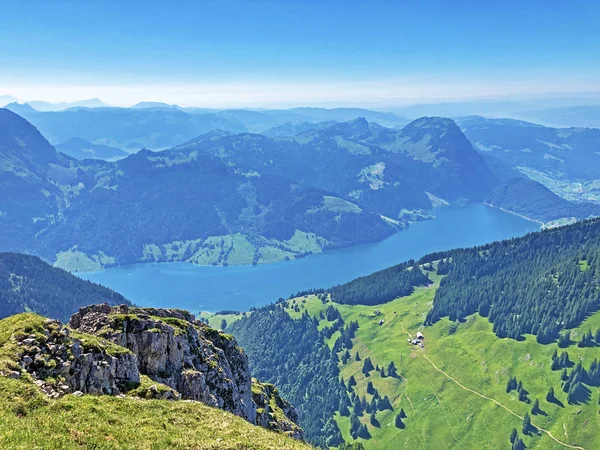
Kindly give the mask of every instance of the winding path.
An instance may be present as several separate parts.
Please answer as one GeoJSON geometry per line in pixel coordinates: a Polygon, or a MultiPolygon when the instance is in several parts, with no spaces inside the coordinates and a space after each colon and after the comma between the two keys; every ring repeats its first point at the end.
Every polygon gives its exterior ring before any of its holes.
{"type": "MultiPolygon", "coordinates": [[[[494,403],[507,411],[511,414],[522,420],[523,420],[523,416],[519,415],[502,404],[496,400],[478,392],[463,385],[444,371],[436,366],[423,352],[422,356],[432,365],[434,369],[442,374],[447,378],[452,381],[464,390],[472,393],[480,397],[490,401],[494,403]]],[[[554,437],[551,432],[540,427],[539,427],[532,423],[537,429],[545,433],[552,439],[559,444],[564,446],[564,447],[582,450],[585,450],[585,448],[580,446],[567,444],[554,437]]]]}

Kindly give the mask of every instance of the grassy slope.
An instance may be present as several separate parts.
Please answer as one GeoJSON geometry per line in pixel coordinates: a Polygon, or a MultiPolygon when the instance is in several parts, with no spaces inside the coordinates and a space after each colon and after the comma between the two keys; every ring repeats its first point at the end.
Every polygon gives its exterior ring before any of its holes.
{"type": "MultiPolygon", "coordinates": [[[[23,449],[47,448],[62,449],[78,447],[100,449],[176,449],[301,449],[309,446],[253,425],[234,415],[196,402],[182,401],[146,400],[135,398],[118,398],[107,396],[86,396],[78,397],[68,395],[59,400],[48,400],[31,382],[28,376],[23,375],[19,381],[0,376],[0,448],[23,449]]],[[[26,329],[28,333],[39,328],[44,319],[32,314],[21,314],[0,321],[0,373],[18,369],[14,362],[17,346],[9,339],[14,333],[26,329]]]]}
{"type": "MultiPolygon", "coordinates": [[[[434,448],[475,449],[505,449],[510,447],[509,434],[515,427],[521,436],[522,420],[491,401],[463,389],[434,368],[431,362],[465,387],[496,400],[519,416],[531,410],[532,405],[518,401],[515,392],[507,394],[505,389],[508,378],[513,375],[522,381],[532,401],[539,397],[541,408],[548,416],[532,415],[533,423],[551,432],[554,437],[568,444],[579,445],[588,450],[600,448],[600,420],[597,388],[593,388],[590,403],[580,405],[568,405],[561,389],[560,371],[550,371],[551,356],[557,345],[540,345],[529,335],[524,342],[496,338],[488,320],[475,315],[462,324],[455,324],[446,319],[426,329],[422,324],[437,287],[437,283],[431,287],[418,289],[413,295],[374,307],[362,306],[336,305],[345,321],[358,320],[360,324],[350,362],[341,366],[341,373],[346,381],[353,374],[358,382],[355,390],[359,396],[366,394],[367,381],[371,380],[382,396],[388,395],[396,411],[378,412],[379,429],[368,424],[372,439],[363,441],[366,448],[430,449],[434,448]],[[362,359],[369,355],[375,364],[386,366],[393,360],[404,379],[383,378],[375,371],[366,379],[361,371],[363,362],[354,362],[354,354],[358,350],[362,359]],[[407,343],[408,332],[413,336],[420,330],[426,335],[426,347],[422,350],[407,343]],[[545,396],[550,386],[554,386],[557,397],[565,404],[564,408],[546,402],[545,396]],[[402,407],[409,418],[405,419],[406,429],[400,430],[394,426],[394,417],[402,407]],[[372,312],[378,308],[383,315],[375,317],[372,312]],[[377,325],[381,317],[386,320],[382,326],[377,325]]],[[[566,449],[544,433],[537,436],[524,436],[527,448],[566,449]]],[[[578,348],[573,344],[567,349],[572,361],[582,358],[586,369],[594,358],[600,356],[597,348],[578,348]]],[[[600,312],[589,318],[572,336],[577,339],[576,334],[600,327],[600,312]]],[[[327,306],[315,297],[308,297],[304,307],[315,316],[327,306]]],[[[336,417],[347,443],[353,441],[349,434],[349,417],[336,417]]],[[[369,419],[365,414],[361,420],[367,424],[369,419]]],[[[291,315],[302,314],[295,312],[289,308],[291,315]]]]}

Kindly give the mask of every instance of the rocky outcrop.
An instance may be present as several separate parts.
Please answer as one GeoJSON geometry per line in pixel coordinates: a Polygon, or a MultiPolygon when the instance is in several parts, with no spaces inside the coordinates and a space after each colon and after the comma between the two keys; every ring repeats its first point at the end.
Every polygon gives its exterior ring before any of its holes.
{"type": "Polygon", "coordinates": [[[253,378],[252,381],[252,397],[257,407],[256,424],[268,429],[273,430],[281,431],[296,439],[303,439],[303,431],[298,425],[298,414],[292,405],[281,397],[277,389],[274,385],[266,383],[261,383],[253,378]]]}
{"type": "Polygon", "coordinates": [[[233,413],[255,424],[256,418],[256,408],[252,400],[251,379],[246,356],[232,337],[218,332],[196,320],[192,314],[179,310],[130,308],[124,305],[114,308],[107,305],[93,305],[81,309],[71,318],[70,326],[79,331],[98,335],[120,346],[127,348],[136,355],[140,372],[153,380],[177,390],[183,399],[195,400],[233,413]]]}
{"type": "Polygon", "coordinates": [[[31,375],[35,382],[50,398],[57,398],[67,393],[78,393],[118,395],[125,390],[141,381],[136,357],[132,352],[114,345],[102,339],[72,336],[69,329],[62,326],[60,322],[48,319],[41,328],[14,336],[20,351],[20,365],[31,375]]]}
{"type": "Polygon", "coordinates": [[[99,336],[127,349],[136,355],[140,373],[157,383],[168,386],[177,391],[177,395],[184,399],[194,400],[229,411],[265,428],[284,432],[297,439],[303,438],[303,433],[298,424],[298,416],[294,408],[280,396],[276,388],[268,384],[262,384],[251,378],[247,358],[233,337],[213,329],[197,320],[189,312],[173,309],[133,308],[126,306],[94,305],[80,309],[71,319],[70,325],[74,330],[99,336]]]}
{"type": "Polygon", "coordinates": [[[208,327],[186,311],[171,309],[136,308],[125,305],[113,307],[103,303],[82,308],[72,316],[68,328],[58,321],[40,318],[32,325],[13,335],[11,339],[16,342],[17,358],[22,369],[0,374],[18,379],[26,372],[49,397],[58,398],[65,394],[127,395],[147,399],[196,401],[231,412],[254,424],[302,439],[302,430],[297,426],[298,416],[293,407],[280,397],[274,386],[261,384],[251,378],[247,358],[233,337],[208,327]]]}

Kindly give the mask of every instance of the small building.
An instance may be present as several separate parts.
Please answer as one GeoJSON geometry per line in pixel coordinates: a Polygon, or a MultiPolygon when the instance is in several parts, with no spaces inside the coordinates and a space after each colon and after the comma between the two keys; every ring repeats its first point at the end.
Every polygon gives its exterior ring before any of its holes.
{"type": "Polygon", "coordinates": [[[380,327],[382,324],[383,326],[384,321],[382,318],[379,322],[380,327]]]}
{"type": "Polygon", "coordinates": [[[424,336],[421,332],[417,332],[416,336],[418,340],[424,340],[424,336]]]}
{"type": "Polygon", "coordinates": [[[381,314],[380,310],[375,310],[374,313],[375,316],[377,316],[381,314]]]}
{"type": "Polygon", "coordinates": [[[419,343],[419,341],[417,339],[413,339],[411,343],[414,345],[420,344],[419,343]]]}

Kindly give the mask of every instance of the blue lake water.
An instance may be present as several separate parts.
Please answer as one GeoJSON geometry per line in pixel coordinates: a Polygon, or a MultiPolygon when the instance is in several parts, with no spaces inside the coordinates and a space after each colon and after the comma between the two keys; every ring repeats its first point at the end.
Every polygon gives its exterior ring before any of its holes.
{"type": "Polygon", "coordinates": [[[348,281],[412,258],[416,259],[428,253],[460,247],[473,246],[497,240],[520,236],[540,228],[535,223],[484,205],[470,205],[463,207],[448,207],[435,209],[435,219],[413,224],[406,230],[396,234],[381,242],[317,254],[297,260],[254,266],[233,266],[225,267],[201,266],[185,263],[147,263],[108,269],[96,272],[80,273],[80,277],[96,282],[119,292],[139,306],[166,307],[176,307],[194,311],[247,310],[251,307],[264,305],[301,290],[330,286],[348,281]]]}

